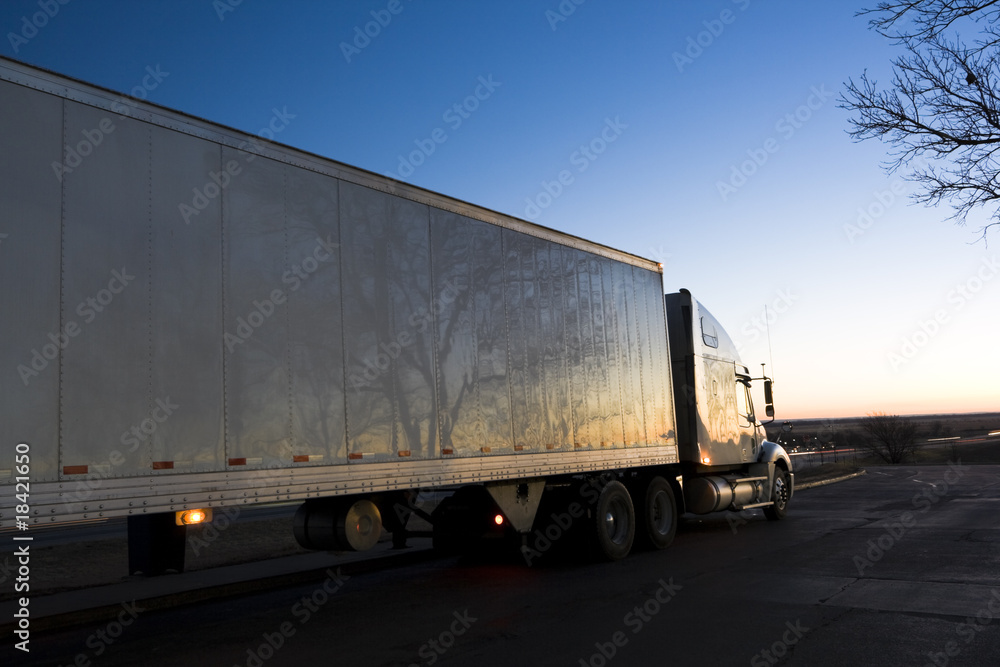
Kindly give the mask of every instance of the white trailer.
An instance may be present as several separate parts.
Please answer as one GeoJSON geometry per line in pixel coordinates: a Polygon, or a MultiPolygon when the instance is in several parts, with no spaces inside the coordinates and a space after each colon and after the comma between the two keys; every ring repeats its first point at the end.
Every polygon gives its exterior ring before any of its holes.
{"type": "MultiPolygon", "coordinates": [[[[319,549],[370,548],[386,527],[402,542],[413,489],[459,489],[432,517],[438,546],[461,546],[494,533],[529,540],[541,521],[538,504],[580,492],[580,525],[607,559],[627,556],[635,535],[662,549],[672,540],[678,513],[762,507],[772,519],[783,517],[793,489],[790,460],[779,445],[765,441],[750,395],[751,378],[721,326],[685,291],[664,297],[658,263],[8,59],[0,58],[0,234],[0,443],[0,527],[51,525],[81,519],[129,517],[131,569],[151,573],[183,567],[184,525],[218,508],[303,500],[295,530],[301,544],[319,549]]],[[[764,378],[768,416],[771,382],[764,378]]]]}

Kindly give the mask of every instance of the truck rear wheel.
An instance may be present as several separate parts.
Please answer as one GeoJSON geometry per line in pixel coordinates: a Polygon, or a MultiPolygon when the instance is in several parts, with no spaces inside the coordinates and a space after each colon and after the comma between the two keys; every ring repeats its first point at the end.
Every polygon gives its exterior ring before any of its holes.
{"type": "Polygon", "coordinates": [[[768,520],[781,520],[786,516],[787,512],[790,493],[790,488],[786,471],[782,467],[776,466],[774,474],[774,481],[772,485],[771,498],[773,505],[763,509],[765,515],[768,520]]]}
{"type": "Polygon", "coordinates": [[[596,555],[600,558],[611,561],[625,558],[630,552],[635,536],[635,513],[631,498],[625,486],[617,481],[612,481],[603,488],[597,501],[592,520],[592,528],[595,539],[596,555]]]}
{"type": "Polygon", "coordinates": [[[638,509],[637,516],[638,533],[644,544],[655,549],[666,549],[672,542],[676,533],[678,512],[675,496],[670,485],[663,477],[656,476],[649,480],[644,490],[644,502],[638,509]]]}

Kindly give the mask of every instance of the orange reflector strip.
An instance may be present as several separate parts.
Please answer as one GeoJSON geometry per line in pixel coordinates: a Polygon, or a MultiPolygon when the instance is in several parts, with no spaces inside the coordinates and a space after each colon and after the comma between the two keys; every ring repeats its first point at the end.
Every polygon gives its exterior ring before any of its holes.
{"type": "Polygon", "coordinates": [[[293,462],[298,463],[309,462],[310,459],[309,455],[293,455],[293,462]]]}
{"type": "Polygon", "coordinates": [[[410,450],[401,450],[397,453],[399,457],[409,457],[410,455],[410,450]]]}
{"type": "Polygon", "coordinates": [[[228,461],[228,465],[233,466],[241,466],[247,464],[246,458],[230,458],[228,461]]]}
{"type": "Polygon", "coordinates": [[[348,458],[350,460],[356,460],[363,459],[363,454],[361,453],[349,453],[348,458]]]}
{"type": "Polygon", "coordinates": [[[491,447],[487,446],[483,446],[485,447],[481,447],[481,452],[484,453],[490,453],[491,451],[491,447]]]}
{"type": "Polygon", "coordinates": [[[88,465],[78,465],[76,466],[63,466],[63,474],[69,475],[80,474],[88,474],[88,465]]]}
{"type": "Polygon", "coordinates": [[[581,448],[582,446],[582,444],[577,442],[575,444],[574,442],[574,447],[577,448],[581,448]]]}
{"type": "Polygon", "coordinates": [[[155,462],[155,460],[152,464],[152,469],[156,470],[161,469],[174,469],[174,461],[161,461],[155,462]]]}
{"type": "Polygon", "coordinates": [[[547,443],[546,445],[546,449],[549,450],[551,450],[555,448],[555,445],[551,443],[547,443]]]}
{"type": "Polygon", "coordinates": [[[514,448],[515,451],[522,451],[524,448],[524,446],[522,445],[515,445],[514,448]]]}
{"type": "Polygon", "coordinates": [[[446,455],[450,455],[454,454],[454,450],[450,448],[447,448],[442,450],[442,454],[446,455]]]}

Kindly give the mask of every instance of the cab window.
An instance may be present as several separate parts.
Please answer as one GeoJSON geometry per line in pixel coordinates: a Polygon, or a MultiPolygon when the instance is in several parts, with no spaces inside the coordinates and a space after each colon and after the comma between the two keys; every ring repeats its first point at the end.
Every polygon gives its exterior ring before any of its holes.
{"type": "Polygon", "coordinates": [[[737,409],[739,416],[739,422],[741,427],[748,427],[754,424],[754,419],[752,401],[749,392],[749,386],[740,379],[737,383],[736,393],[737,401],[737,409]]]}

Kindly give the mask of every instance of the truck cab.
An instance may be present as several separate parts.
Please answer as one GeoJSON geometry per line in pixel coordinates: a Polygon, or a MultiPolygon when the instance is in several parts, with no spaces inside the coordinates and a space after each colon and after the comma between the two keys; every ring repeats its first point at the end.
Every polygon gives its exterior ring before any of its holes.
{"type": "MultiPolygon", "coordinates": [[[[702,513],[724,509],[740,510],[752,507],[775,508],[772,497],[776,489],[786,505],[791,495],[793,475],[789,457],[780,445],[767,441],[754,407],[752,387],[755,380],[740,358],[734,343],[718,321],[684,289],[665,296],[677,426],[679,457],[688,474],[684,495],[688,511],[702,513]]],[[[770,378],[756,378],[763,381],[766,417],[773,416],[770,378]]]]}

